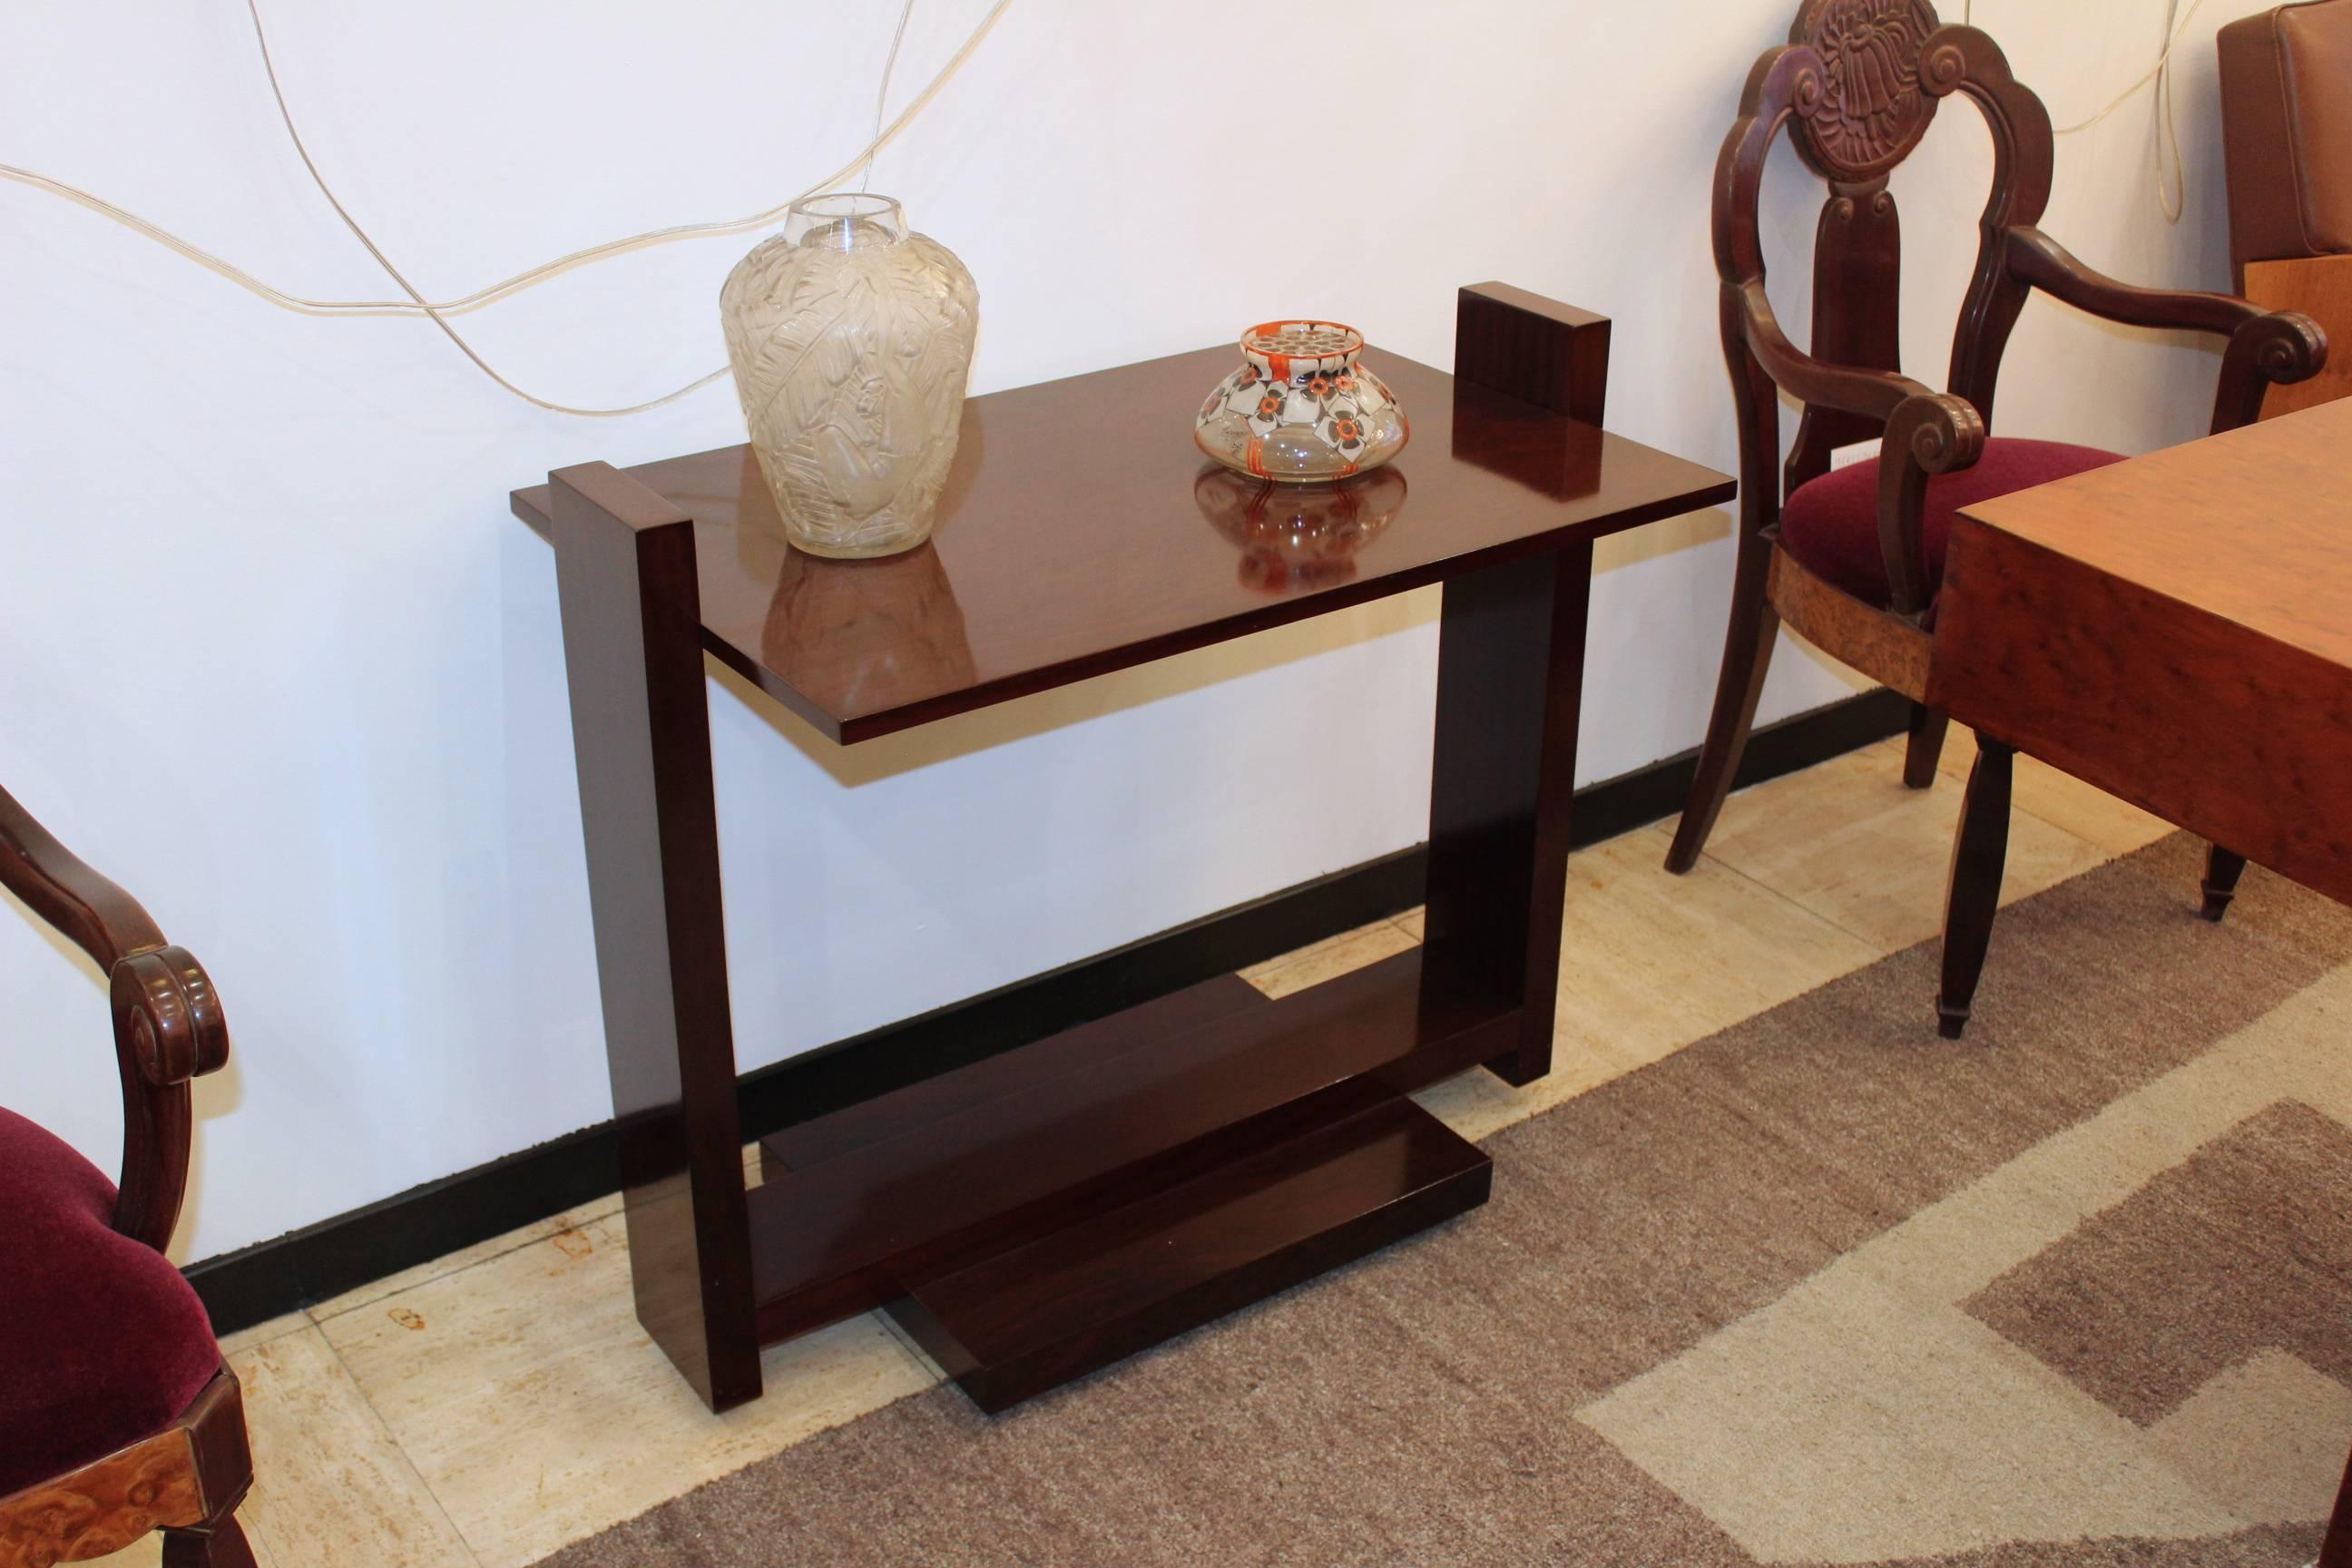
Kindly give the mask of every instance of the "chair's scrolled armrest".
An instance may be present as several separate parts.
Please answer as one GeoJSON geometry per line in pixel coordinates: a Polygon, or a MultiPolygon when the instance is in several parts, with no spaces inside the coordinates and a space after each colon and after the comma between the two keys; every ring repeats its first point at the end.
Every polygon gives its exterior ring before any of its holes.
{"type": "Polygon", "coordinates": [[[1816,359],[1795,347],[1779,325],[1759,279],[1738,287],[1742,331],[1748,352],[1778,387],[1804,403],[1886,421],[1906,399],[1936,395],[1925,385],[1898,373],[1832,364],[1816,359]]]}
{"type": "Polygon", "coordinates": [[[136,900],[66,848],[5,791],[0,789],[0,884],[87,954],[103,970],[110,971],[127,953],[163,945],[161,930],[136,900]]]}
{"type": "Polygon", "coordinates": [[[1923,391],[1903,401],[1889,416],[1881,451],[1882,466],[1906,461],[1916,465],[1922,474],[1941,474],[1969,468],[1981,457],[1987,435],[1983,421],[1972,405],[1956,395],[1923,391]]]}
{"type": "Polygon", "coordinates": [[[2231,334],[2264,314],[2262,308],[2242,298],[2208,291],[2153,289],[2125,283],[2088,267],[2047,234],[2028,226],[2008,230],[2006,262],[2011,276],[2049,296],[2102,319],[2124,325],[2231,334]]]}
{"type": "Polygon", "coordinates": [[[2311,379],[2326,366],[2330,348],[2324,329],[2311,316],[2296,310],[2277,310],[2260,315],[2242,324],[2233,334],[2225,365],[2225,374],[2231,360],[2241,358],[2267,384],[2290,384],[2311,379]]]}
{"type": "Polygon", "coordinates": [[[2022,226],[2009,231],[2007,265],[2014,277],[2058,300],[2108,321],[2126,325],[2202,331],[2229,337],[2210,427],[2216,434],[2256,420],[2269,386],[2306,381],[2324,367],[2328,351],[2325,331],[2309,317],[2296,311],[2272,311],[2244,298],[2210,292],[2147,289],[2124,283],[2093,270],[2040,230],[2022,226]]]}
{"type": "Polygon", "coordinates": [[[168,945],[127,955],[111,971],[110,987],[119,1051],[123,1057],[126,1072],[135,1068],[142,1080],[159,1089],[181,1084],[225,1067],[229,1054],[229,1036],[217,995],[203,966],[184,948],[168,945]]]}
{"type": "Polygon", "coordinates": [[[1987,433],[1981,417],[1971,404],[1956,395],[1922,392],[1901,402],[1888,416],[1878,465],[1878,531],[1893,610],[1906,616],[1923,616],[1933,595],[1925,551],[1923,524],[1927,480],[1931,476],[1972,467],[1982,455],[1987,433]]]}
{"type": "Polygon", "coordinates": [[[2252,424],[2260,417],[2268,389],[2274,384],[2291,384],[2310,379],[2324,368],[2329,353],[2326,333],[2315,321],[2299,311],[2281,310],[2258,315],[2244,322],[2233,332],[2223,360],[2210,429],[2216,434],[2252,424]]]}

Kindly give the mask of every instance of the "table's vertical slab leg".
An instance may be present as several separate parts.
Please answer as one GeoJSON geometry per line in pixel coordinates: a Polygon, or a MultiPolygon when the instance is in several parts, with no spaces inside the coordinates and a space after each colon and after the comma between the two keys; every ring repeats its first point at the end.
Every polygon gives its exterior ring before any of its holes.
{"type": "Polygon", "coordinates": [[[761,1394],[743,1164],[728,994],[716,824],[692,522],[672,504],[607,465],[596,462],[551,474],[552,528],[607,1050],[622,1155],[627,1231],[638,1317],[714,1411],[761,1394]]]}
{"type": "MultiPolygon", "coordinates": [[[[1435,726],[1424,968],[1426,983],[1516,1001],[1520,1010],[1517,1046],[1488,1066],[1515,1085],[1541,1077],[1550,1064],[1592,551],[1586,542],[1449,581],[1444,586],[1435,726]]],[[[1461,289],[1457,313],[1456,376],[1596,426],[1604,409],[1610,336],[1609,320],[1495,283],[1461,289]]]]}
{"type": "Polygon", "coordinates": [[[1524,1084],[1549,1070],[1591,559],[1589,542],[1447,582],[1441,629],[1423,968],[1426,984],[1516,1001],[1521,1010],[1517,1045],[1488,1066],[1509,1083],[1524,1084]]]}

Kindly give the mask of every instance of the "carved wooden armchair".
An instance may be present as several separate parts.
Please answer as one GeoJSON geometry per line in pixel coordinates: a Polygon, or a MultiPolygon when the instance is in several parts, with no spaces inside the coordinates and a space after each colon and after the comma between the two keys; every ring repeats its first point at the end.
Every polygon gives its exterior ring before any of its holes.
{"type": "MultiPolygon", "coordinates": [[[[1966,505],[2119,460],[2121,455],[2048,441],[1989,437],[2000,354],[2032,289],[2120,324],[2211,332],[2227,340],[2211,427],[2217,432],[2252,422],[2270,384],[2307,379],[2325,361],[2325,340],[2309,319],[2220,294],[2138,289],[2095,273],[2036,227],[2050,194],[2053,147],[2049,115],[1983,31],[1941,24],[1927,0],[1805,0],[1787,44],[1758,60],[1717,164],[1712,219],[1721,314],[1741,444],[1742,520],[1726,654],[1706,738],[1667,867],[1681,873],[1696,864],[1729,788],[1749,731],[1780,624],[1914,701],[1904,783],[1919,789],[1933,783],[1947,719],[1923,703],[1946,536],[1953,511],[1966,505]],[[1899,227],[1887,175],[1916,145],[1943,100],[1957,93],[1974,101],[1990,131],[1996,162],[1977,261],[1955,334],[1948,392],[1937,393],[1899,373],[1899,227]],[[1766,293],[1758,199],[1769,147],[1785,126],[1804,163],[1829,184],[1816,241],[1811,353],[1795,348],[1779,325],[1766,293]],[[1780,395],[1803,405],[1793,448],[1778,472],[1780,395]],[[1876,459],[1830,471],[1833,448],[1874,439],[1876,459]]],[[[1942,1033],[1955,1038],[1964,1026],[1999,894],[2000,857],[1956,858],[1947,915],[1942,1033]]],[[[1988,742],[1970,784],[1971,801],[2006,816],[2009,752],[1988,742]]],[[[2244,862],[2217,849],[2207,868],[2208,915],[2217,919],[2244,862]]]]}
{"type": "Polygon", "coordinates": [[[26,1119],[0,1109],[0,1568],[37,1568],[109,1554],[162,1529],[165,1568],[252,1568],[254,1561],[233,1514],[251,1482],[251,1468],[237,1380],[223,1363],[202,1303],[163,1253],[182,1205],[191,1146],[191,1079],[225,1065],[229,1043],[220,1006],[204,970],[184,949],[170,945],[139,903],[58,844],[5,791],[0,791],[0,883],[107,971],[126,1119],[121,1190],[67,1145],[26,1119]]]}

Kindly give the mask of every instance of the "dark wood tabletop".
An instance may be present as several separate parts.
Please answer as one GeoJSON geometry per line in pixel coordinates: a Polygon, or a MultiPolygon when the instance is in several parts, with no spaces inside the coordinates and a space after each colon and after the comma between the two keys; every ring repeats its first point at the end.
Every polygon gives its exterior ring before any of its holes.
{"type": "MultiPolygon", "coordinates": [[[[833,739],[845,744],[1398,592],[1730,500],[1727,477],[1384,351],[1367,349],[1364,361],[1391,385],[1412,424],[1412,442],[1390,467],[1308,496],[1234,477],[1203,458],[1189,437],[1200,400],[1239,360],[1231,347],[1204,350],[970,399],[932,542],[901,556],[856,563],[818,559],[788,548],[751,448],[740,446],[645,465],[627,471],[694,518],[705,647],[833,739]],[[1287,552],[1272,542],[1300,507],[1322,542],[1287,552]]],[[[514,512],[542,534],[550,528],[547,487],[514,491],[514,512]]]]}
{"type": "Polygon", "coordinates": [[[1955,519],[1938,609],[1930,700],[1977,728],[2235,852],[2340,899],[2352,900],[2352,400],[2289,415],[1968,508],[1955,519]]]}

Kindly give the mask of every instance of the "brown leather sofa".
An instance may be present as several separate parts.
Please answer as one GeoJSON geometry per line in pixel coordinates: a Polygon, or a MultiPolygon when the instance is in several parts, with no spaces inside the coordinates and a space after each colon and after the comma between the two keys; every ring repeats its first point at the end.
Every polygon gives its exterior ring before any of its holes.
{"type": "MultiPolygon", "coordinates": [[[[2241,19],[2221,28],[2218,38],[2233,275],[2238,292],[2267,308],[2300,310],[2318,321],[2333,342],[2352,343],[2352,0],[2307,0],[2241,19]]],[[[2307,383],[2273,387],[2263,410],[2265,418],[2352,393],[2352,353],[2346,353],[2307,383]]]]}

